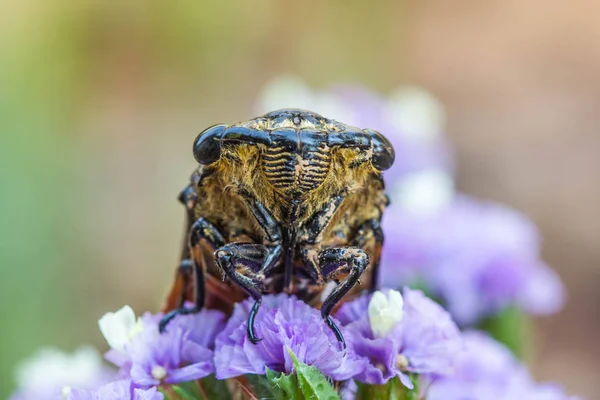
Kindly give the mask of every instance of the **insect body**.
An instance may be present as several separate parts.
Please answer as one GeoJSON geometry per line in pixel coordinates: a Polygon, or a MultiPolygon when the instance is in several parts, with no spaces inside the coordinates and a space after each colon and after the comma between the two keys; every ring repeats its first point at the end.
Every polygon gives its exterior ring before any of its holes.
{"type": "Polygon", "coordinates": [[[188,223],[181,264],[166,307],[169,312],[160,323],[162,330],[175,315],[200,311],[204,306],[220,308],[226,307],[250,294],[255,300],[248,322],[248,336],[254,342],[261,340],[255,336],[253,322],[263,294],[284,291],[294,294],[308,303],[320,307],[324,319],[343,343],[343,337],[330,317],[332,310],[346,294],[375,286],[383,237],[380,224],[383,211],[388,203],[381,172],[391,166],[394,160],[394,151],[389,141],[377,131],[358,129],[304,110],[285,109],[272,112],[261,117],[229,126],[216,124],[200,134],[194,144],[194,155],[200,165],[179,198],[187,208],[188,223]],[[194,308],[183,308],[183,302],[194,299],[194,308]]]}

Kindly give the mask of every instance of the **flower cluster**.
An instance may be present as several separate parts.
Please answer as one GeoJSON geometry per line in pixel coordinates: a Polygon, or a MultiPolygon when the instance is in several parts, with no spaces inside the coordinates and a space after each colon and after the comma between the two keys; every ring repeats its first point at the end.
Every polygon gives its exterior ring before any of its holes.
{"type": "Polygon", "coordinates": [[[223,332],[217,337],[215,362],[217,366],[217,378],[224,379],[247,374],[265,374],[266,368],[276,371],[288,373],[292,373],[292,362],[290,351],[306,364],[315,366],[325,375],[333,379],[341,381],[354,377],[364,369],[366,363],[356,357],[354,353],[343,350],[334,335],[316,310],[294,297],[289,297],[285,294],[264,297],[263,304],[255,319],[256,333],[262,340],[255,345],[247,338],[247,318],[254,301],[248,300],[236,305],[234,312],[223,332]]]}
{"type": "Polygon", "coordinates": [[[146,315],[136,322],[134,312],[128,307],[104,316],[100,321],[100,326],[111,348],[105,357],[120,368],[119,376],[142,388],[197,380],[214,373],[219,380],[238,377],[248,374],[265,375],[268,370],[289,374],[293,372],[292,354],[304,364],[316,367],[323,375],[336,381],[343,381],[353,378],[365,383],[382,384],[397,374],[407,386],[412,387],[405,373],[446,373],[460,344],[460,334],[450,317],[441,307],[418,291],[406,289],[403,295],[396,291],[376,292],[372,299],[364,296],[344,305],[336,315],[343,334],[347,337],[348,347],[343,348],[318,311],[295,297],[282,294],[265,296],[255,319],[256,333],[261,340],[255,345],[247,336],[247,318],[254,302],[250,299],[237,304],[232,315],[225,325],[223,313],[208,309],[196,315],[187,315],[176,318],[164,334],[158,334],[158,321],[162,315],[146,315]],[[384,353],[388,355],[384,365],[387,369],[381,374],[380,358],[385,357],[384,353]]]}
{"type": "Polygon", "coordinates": [[[541,400],[575,400],[575,398],[566,395],[560,386],[553,384],[538,384],[533,381],[525,366],[518,361],[508,349],[481,332],[470,331],[463,334],[464,344],[464,349],[457,355],[455,369],[451,375],[430,377],[430,383],[424,394],[428,400],[459,400],[466,399],[489,400],[511,400],[518,399],[541,400]]]}
{"type": "Polygon", "coordinates": [[[182,316],[174,320],[163,334],[159,333],[158,324],[163,314],[146,314],[138,319],[130,307],[126,306],[115,312],[105,314],[99,321],[99,327],[110,348],[105,355],[106,360],[118,367],[118,372],[111,371],[102,364],[100,356],[95,351],[84,349],[70,357],[56,351],[47,350],[24,364],[19,372],[20,389],[11,400],[30,400],[57,399],[61,394],[65,400],[107,400],[111,399],[138,400],[161,400],[165,397],[158,390],[159,386],[193,381],[207,377],[215,372],[213,351],[216,335],[225,327],[225,314],[215,310],[204,310],[197,314],[182,316]]]}
{"type": "Polygon", "coordinates": [[[510,208],[496,204],[480,202],[466,196],[457,196],[448,204],[431,213],[410,213],[394,212],[393,207],[383,222],[387,240],[382,257],[383,262],[380,280],[387,287],[400,287],[407,284],[421,283],[437,298],[442,300],[457,322],[463,325],[470,325],[509,306],[517,306],[530,314],[548,314],[557,311],[562,305],[564,297],[562,285],[556,273],[539,258],[539,235],[531,221],[510,208]]]}
{"type": "MultiPolygon", "coordinates": [[[[423,392],[427,399],[461,400],[466,397],[481,400],[522,398],[568,400],[562,391],[553,386],[535,384],[523,366],[502,346],[482,334],[474,333],[461,334],[449,314],[419,291],[405,288],[402,293],[394,290],[377,291],[344,304],[336,313],[335,319],[347,341],[346,349],[340,344],[317,310],[294,297],[283,294],[265,296],[255,320],[257,334],[261,339],[256,345],[247,338],[247,317],[253,303],[250,299],[237,304],[228,322],[220,311],[210,310],[177,317],[162,335],[158,331],[158,322],[163,314],[147,315],[137,319],[129,307],[105,315],[98,323],[110,347],[105,357],[119,368],[119,372],[107,373],[103,367],[91,369],[77,356],[65,363],[62,376],[54,375],[51,385],[38,380],[34,393],[25,384],[12,400],[46,399],[55,398],[61,393],[66,400],[164,400],[183,383],[200,382],[211,375],[218,380],[258,376],[273,378],[273,373],[293,376],[301,365],[326,379],[340,382],[340,395],[347,399],[356,397],[356,381],[364,385],[384,385],[397,378],[407,390],[423,392]],[[60,392],[56,390],[57,383],[62,385],[60,392]]],[[[47,357],[44,363],[28,362],[30,377],[47,375],[57,364],[47,357]]]]}
{"type": "Polygon", "coordinates": [[[215,336],[223,329],[225,322],[225,315],[217,310],[204,310],[197,314],[183,315],[173,321],[163,334],[159,333],[158,324],[163,314],[152,315],[148,314],[137,320],[131,308],[125,307],[115,313],[106,314],[99,322],[99,326],[111,348],[106,355],[107,360],[119,367],[119,376],[129,379],[137,386],[144,387],[191,381],[203,378],[214,373],[213,351],[215,336]]]}
{"type": "Polygon", "coordinates": [[[421,292],[404,288],[403,295],[396,291],[375,292],[372,296],[365,296],[343,305],[336,315],[349,333],[349,342],[357,355],[368,361],[367,367],[355,378],[362,382],[372,384],[384,384],[397,375],[405,386],[413,388],[408,373],[424,374],[434,372],[440,374],[448,373],[451,369],[453,361],[461,347],[460,332],[448,313],[421,292]]]}

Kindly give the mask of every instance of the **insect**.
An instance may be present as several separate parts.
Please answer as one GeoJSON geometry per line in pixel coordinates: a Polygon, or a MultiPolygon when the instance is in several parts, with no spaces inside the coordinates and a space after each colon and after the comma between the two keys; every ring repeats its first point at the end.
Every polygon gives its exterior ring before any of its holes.
{"type": "Polygon", "coordinates": [[[254,344],[260,340],[255,334],[254,321],[263,294],[285,291],[319,308],[324,320],[344,345],[344,338],[329,314],[347,294],[375,288],[383,236],[380,224],[383,212],[389,201],[384,192],[382,173],[394,163],[393,145],[381,134],[372,130],[355,128],[304,110],[282,109],[251,120],[230,125],[215,125],[200,133],[194,144],[194,156],[200,165],[192,175],[190,184],[181,192],[180,199],[187,211],[186,235],[179,268],[165,308],[168,312],[160,323],[161,332],[176,315],[198,312],[204,307],[225,309],[249,295],[255,300],[248,319],[247,335],[254,344]],[[184,308],[185,301],[194,301],[194,307],[184,308]]]}

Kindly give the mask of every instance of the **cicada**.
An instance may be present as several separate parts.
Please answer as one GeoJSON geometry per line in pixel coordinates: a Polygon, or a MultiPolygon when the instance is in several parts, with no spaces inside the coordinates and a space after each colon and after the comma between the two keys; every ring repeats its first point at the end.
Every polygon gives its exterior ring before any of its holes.
{"type": "Polygon", "coordinates": [[[215,125],[203,131],[194,141],[193,152],[199,166],[193,173],[189,185],[181,192],[180,199],[187,211],[187,223],[180,265],[165,308],[168,312],[160,323],[161,331],[176,315],[198,312],[204,307],[229,310],[234,303],[250,295],[255,301],[249,316],[247,332],[254,344],[260,339],[255,335],[254,318],[265,293],[287,292],[320,309],[323,318],[343,344],[343,336],[329,315],[345,296],[375,289],[383,239],[381,219],[389,198],[385,195],[382,173],[394,163],[394,151],[390,141],[377,131],[353,127],[305,110],[283,109],[246,121],[230,125],[215,125]],[[184,307],[185,302],[193,302],[193,307],[184,307]]]}

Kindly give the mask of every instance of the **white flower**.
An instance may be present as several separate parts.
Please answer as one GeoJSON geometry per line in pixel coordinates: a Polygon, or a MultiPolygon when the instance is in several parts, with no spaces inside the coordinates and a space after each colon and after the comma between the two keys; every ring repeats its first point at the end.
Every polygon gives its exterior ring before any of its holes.
{"type": "Polygon", "coordinates": [[[368,311],[369,319],[372,331],[375,337],[378,338],[386,336],[402,319],[403,315],[403,308],[404,302],[401,293],[394,290],[390,290],[386,294],[380,291],[374,292],[369,302],[368,311]]]}
{"type": "Polygon", "coordinates": [[[114,313],[110,312],[101,317],[98,322],[100,330],[111,348],[124,353],[125,347],[131,340],[137,334],[142,331],[142,322],[140,318],[136,319],[135,313],[130,306],[125,306],[114,313]]]}
{"type": "Polygon", "coordinates": [[[400,179],[391,191],[391,196],[393,203],[398,205],[406,212],[413,214],[427,214],[434,213],[450,203],[455,195],[455,190],[452,176],[447,171],[434,169],[412,173],[400,179]]]}
{"type": "Polygon", "coordinates": [[[99,380],[107,374],[101,356],[97,350],[89,346],[79,347],[73,354],[65,353],[56,348],[42,348],[29,358],[25,360],[17,367],[16,380],[21,392],[35,398],[38,393],[47,393],[60,388],[66,384],[73,387],[86,387],[99,380]]]}

